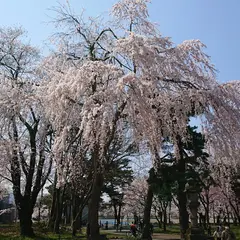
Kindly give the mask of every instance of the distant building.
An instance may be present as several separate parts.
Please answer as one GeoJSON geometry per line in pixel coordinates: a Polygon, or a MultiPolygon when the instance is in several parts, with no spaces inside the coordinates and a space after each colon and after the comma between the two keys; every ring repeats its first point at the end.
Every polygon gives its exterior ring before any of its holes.
{"type": "Polygon", "coordinates": [[[1,214],[0,215],[0,223],[6,224],[13,223],[15,221],[16,217],[16,209],[14,204],[13,203],[12,198],[12,194],[8,194],[10,195],[4,196],[4,197],[0,199],[0,213],[3,209],[3,213],[1,214]]]}

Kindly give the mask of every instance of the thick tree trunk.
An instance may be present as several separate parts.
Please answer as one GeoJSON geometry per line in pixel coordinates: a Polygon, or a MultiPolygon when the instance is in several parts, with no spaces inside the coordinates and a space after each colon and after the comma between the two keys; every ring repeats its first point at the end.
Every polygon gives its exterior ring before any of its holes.
{"type": "MultiPolygon", "coordinates": [[[[122,207],[120,203],[117,216],[117,229],[118,231],[121,223],[121,209],[122,207]]],[[[121,232],[121,227],[120,230],[121,232]]]]}
{"type": "Polygon", "coordinates": [[[60,189],[57,189],[56,192],[56,199],[55,212],[56,210],[55,215],[56,213],[55,217],[56,216],[54,221],[53,230],[55,233],[59,234],[60,218],[60,213],[61,215],[60,210],[60,189]]]}
{"type": "Polygon", "coordinates": [[[25,192],[26,195],[24,197],[18,198],[15,194],[15,204],[16,204],[18,208],[18,212],[20,223],[20,232],[21,236],[26,237],[34,237],[35,234],[34,233],[32,225],[32,217],[34,206],[35,206],[37,193],[32,192],[32,194],[31,198],[29,192],[25,192]]]}
{"type": "Polygon", "coordinates": [[[183,144],[179,135],[177,139],[178,144],[179,154],[180,154],[180,158],[178,161],[178,171],[179,175],[178,186],[178,199],[179,205],[178,203],[179,209],[179,218],[181,235],[181,239],[187,240],[187,231],[189,227],[189,223],[188,225],[189,219],[189,215],[187,209],[187,195],[185,189],[186,182],[185,178],[186,170],[186,164],[183,153],[183,144]]]}
{"type": "Polygon", "coordinates": [[[118,218],[117,209],[117,205],[115,204],[113,204],[114,211],[115,225],[117,232],[118,230],[118,224],[117,220],[118,218]]]}
{"type": "Polygon", "coordinates": [[[187,210],[187,200],[186,193],[184,192],[180,192],[178,193],[179,205],[179,217],[181,233],[181,239],[187,239],[186,236],[187,229],[189,228],[188,219],[189,221],[189,216],[187,210]]]}
{"type": "Polygon", "coordinates": [[[12,181],[13,185],[13,192],[16,205],[19,213],[20,223],[21,235],[30,237],[34,236],[32,225],[32,215],[34,206],[35,206],[37,197],[41,189],[45,183],[50,173],[52,164],[51,166],[52,161],[50,161],[46,174],[43,174],[43,170],[45,161],[45,151],[46,135],[41,133],[41,137],[38,141],[36,137],[38,130],[38,125],[40,120],[35,118],[34,112],[32,110],[33,122],[29,123],[19,114],[19,119],[24,125],[28,133],[28,137],[29,149],[25,152],[29,152],[26,160],[25,155],[21,149],[21,141],[18,134],[18,124],[15,116],[12,119],[12,137],[16,145],[13,145],[12,150],[12,158],[10,162],[11,174],[12,181]],[[25,187],[23,188],[21,184],[23,180],[25,187]],[[25,176],[24,180],[21,179],[25,176]]]}
{"type": "Polygon", "coordinates": [[[56,217],[56,204],[57,190],[56,186],[57,180],[57,172],[55,172],[55,174],[53,186],[53,197],[51,207],[50,215],[48,223],[48,227],[52,232],[54,228],[54,224],[56,217]]]}
{"type": "Polygon", "coordinates": [[[99,240],[100,238],[99,228],[98,217],[99,204],[101,195],[101,191],[103,186],[103,177],[102,173],[95,173],[90,200],[89,202],[88,217],[90,230],[90,234],[89,239],[94,240],[99,240]]]}
{"type": "Polygon", "coordinates": [[[146,240],[151,239],[150,223],[151,213],[152,202],[153,198],[153,193],[152,188],[149,184],[148,188],[147,197],[145,204],[144,213],[143,223],[144,225],[143,230],[142,239],[146,240]]]}
{"type": "Polygon", "coordinates": [[[65,190],[65,186],[61,192],[61,189],[57,189],[56,202],[56,218],[54,224],[54,232],[58,234],[60,233],[60,224],[62,219],[63,205],[65,190]]]}
{"type": "Polygon", "coordinates": [[[32,217],[33,209],[32,204],[28,201],[25,200],[24,203],[21,204],[21,207],[18,212],[19,213],[20,225],[20,230],[21,236],[28,237],[32,237],[34,236],[34,232],[32,226],[32,217]]]}

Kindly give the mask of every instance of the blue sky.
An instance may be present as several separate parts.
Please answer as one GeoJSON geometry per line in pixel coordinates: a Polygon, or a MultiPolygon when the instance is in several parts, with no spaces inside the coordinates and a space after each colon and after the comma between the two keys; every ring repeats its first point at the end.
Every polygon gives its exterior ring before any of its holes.
{"type": "MultiPolygon", "coordinates": [[[[220,82],[231,80],[240,79],[240,46],[240,29],[239,25],[240,21],[240,0],[234,0],[228,1],[224,0],[153,0],[149,6],[150,18],[153,22],[158,22],[160,30],[164,36],[170,36],[175,43],[179,43],[187,39],[199,39],[207,45],[207,53],[212,57],[212,61],[218,70],[218,78],[220,82]]],[[[44,42],[54,31],[52,24],[45,24],[51,20],[49,16],[53,16],[52,12],[47,9],[57,5],[57,2],[66,3],[66,0],[61,0],[57,1],[51,0],[0,0],[0,26],[17,26],[21,25],[28,31],[28,35],[31,40],[32,44],[40,47],[44,46],[44,42]]],[[[107,11],[116,0],[68,0],[75,12],[80,12],[84,7],[87,15],[96,16],[107,11]]]]}

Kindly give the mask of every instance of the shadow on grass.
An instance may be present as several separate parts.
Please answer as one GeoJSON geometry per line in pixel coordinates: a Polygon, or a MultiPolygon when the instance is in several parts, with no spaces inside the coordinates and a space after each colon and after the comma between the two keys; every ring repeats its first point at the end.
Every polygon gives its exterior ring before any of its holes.
{"type": "Polygon", "coordinates": [[[22,237],[20,235],[20,229],[18,224],[11,224],[13,225],[5,224],[0,224],[0,240],[68,240],[77,239],[86,240],[86,238],[84,235],[80,235],[74,238],[72,237],[71,233],[67,232],[63,232],[62,234],[55,234],[51,232],[48,232],[45,226],[43,225],[34,224],[34,231],[36,236],[32,238],[22,237]]]}

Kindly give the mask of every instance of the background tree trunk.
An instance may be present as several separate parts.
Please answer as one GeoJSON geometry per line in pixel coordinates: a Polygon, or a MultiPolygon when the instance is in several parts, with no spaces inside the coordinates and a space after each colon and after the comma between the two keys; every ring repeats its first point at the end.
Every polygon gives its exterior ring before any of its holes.
{"type": "Polygon", "coordinates": [[[162,228],[162,211],[157,211],[159,212],[155,213],[155,217],[158,223],[159,228],[162,228]]]}
{"type": "Polygon", "coordinates": [[[164,206],[164,214],[163,227],[163,231],[166,232],[167,220],[167,208],[168,207],[164,206]]]}
{"type": "Polygon", "coordinates": [[[168,222],[170,226],[171,224],[171,206],[172,202],[170,201],[169,200],[168,207],[168,211],[169,209],[168,214],[168,222]]]}
{"type": "Polygon", "coordinates": [[[77,228],[76,219],[77,211],[77,207],[76,196],[74,192],[72,192],[72,210],[71,208],[72,212],[72,236],[76,236],[77,228]]]}

